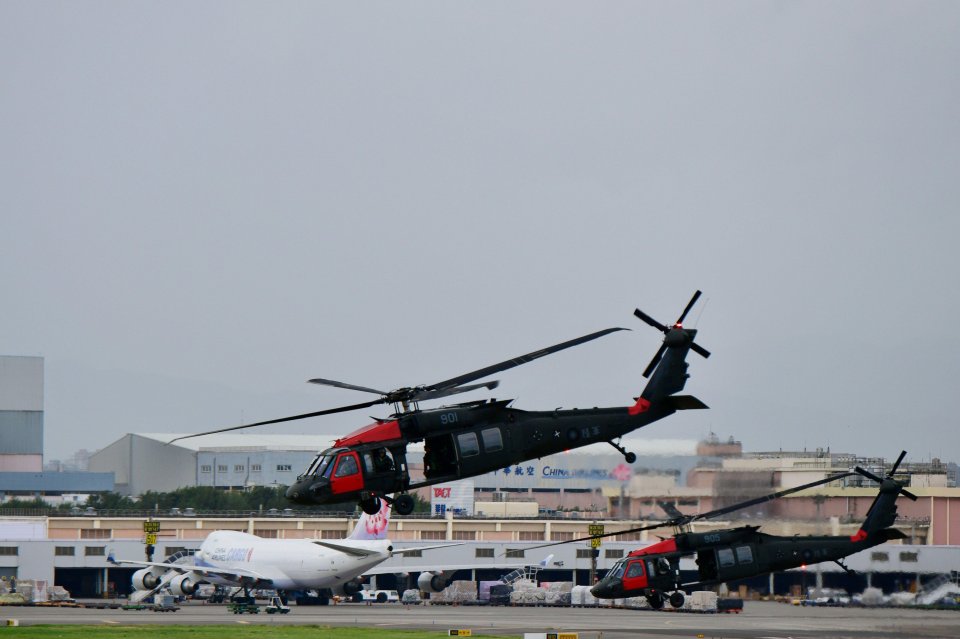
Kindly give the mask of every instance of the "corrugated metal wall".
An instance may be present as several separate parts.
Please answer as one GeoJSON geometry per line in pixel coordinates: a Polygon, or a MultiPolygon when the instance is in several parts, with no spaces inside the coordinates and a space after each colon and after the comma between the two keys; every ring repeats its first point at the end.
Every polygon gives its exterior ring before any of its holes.
{"type": "Polygon", "coordinates": [[[43,457],[43,358],[35,357],[0,356],[0,454],[13,455],[38,455],[43,457]]]}

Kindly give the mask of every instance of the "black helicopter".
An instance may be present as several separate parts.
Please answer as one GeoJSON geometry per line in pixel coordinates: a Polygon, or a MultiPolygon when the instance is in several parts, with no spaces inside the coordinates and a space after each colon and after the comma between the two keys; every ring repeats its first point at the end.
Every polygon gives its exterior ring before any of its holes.
{"type": "Polygon", "coordinates": [[[686,591],[705,586],[832,560],[847,572],[853,572],[841,561],[847,556],[892,540],[906,538],[903,533],[891,527],[897,518],[896,500],[901,493],[913,500],[918,499],[893,477],[907,451],[903,451],[887,475],[881,478],[861,467],[814,482],[697,515],[683,516],[674,509],[667,522],[602,535],[542,545],[537,548],[673,526],[681,531],[671,537],[632,552],[613,566],[591,590],[595,597],[606,599],[645,596],[653,609],[662,609],[666,598],[674,609],[683,606],[686,591]],[[711,518],[850,476],[860,474],[880,484],[879,491],[858,532],[851,536],[775,536],[758,532],[759,526],[746,526],[700,533],[690,532],[686,527],[692,522],[711,518]],[[680,558],[696,554],[697,578],[694,582],[682,582],[679,569],[680,558]]]}
{"type": "Polygon", "coordinates": [[[632,406],[548,411],[524,411],[510,407],[512,400],[481,400],[433,409],[421,409],[418,403],[482,388],[491,390],[499,386],[497,381],[474,383],[486,377],[626,328],[609,328],[433,384],[386,391],[325,379],[312,379],[308,382],[377,394],[380,398],[357,404],[200,433],[190,437],[249,428],[360,409],[380,404],[393,404],[395,413],[337,440],[332,447],[319,453],[308,469],[287,489],[287,498],[299,504],[323,504],[357,500],[365,513],[379,513],[381,498],[391,503],[398,514],[410,514],[415,504],[407,491],[443,482],[480,475],[509,465],[600,442],[608,442],[631,464],[637,457],[615,441],[624,435],[681,410],[708,408],[694,396],[678,395],[688,378],[686,356],[690,349],[707,358],[711,353],[694,342],[697,330],[684,328],[682,323],[702,292],[697,290],[674,325],[663,325],[638,309],[634,315],[665,334],[663,342],[642,375],[650,380],[632,406]],[[424,441],[424,480],[411,482],[406,455],[408,444],[424,441]]]}

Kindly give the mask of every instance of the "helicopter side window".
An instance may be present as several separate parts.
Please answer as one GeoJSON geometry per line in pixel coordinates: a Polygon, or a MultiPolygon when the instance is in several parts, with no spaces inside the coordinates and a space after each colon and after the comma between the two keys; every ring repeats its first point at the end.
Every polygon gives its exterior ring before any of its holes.
{"type": "Polygon", "coordinates": [[[342,456],[339,462],[335,473],[335,477],[344,477],[358,473],[359,471],[355,457],[351,455],[342,456]]]}
{"type": "Polygon", "coordinates": [[[394,470],[394,463],[386,448],[379,448],[372,452],[372,461],[375,472],[388,472],[394,470]]]}
{"type": "Polygon", "coordinates": [[[458,440],[461,456],[464,457],[474,456],[479,454],[479,446],[476,433],[470,432],[458,435],[458,440]]]}
{"type": "Polygon", "coordinates": [[[669,560],[665,557],[660,557],[657,561],[656,566],[657,574],[664,575],[670,573],[670,564],[669,560]]]}
{"type": "Polygon", "coordinates": [[[630,563],[625,575],[625,578],[629,578],[640,577],[644,575],[644,568],[643,561],[635,561],[630,563]]]}
{"type": "Polygon", "coordinates": [[[723,568],[735,566],[734,554],[732,548],[722,548],[717,550],[717,554],[719,565],[723,568]]]}
{"type": "Polygon", "coordinates": [[[483,445],[486,452],[495,452],[503,449],[503,442],[501,433],[499,428],[489,428],[481,431],[481,436],[483,441],[483,445]]]}
{"type": "Polygon", "coordinates": [[[753,563],[752,549],[748,546],[740,546],[735,549],[737,560],[739,564],[748,564],[753,563]]]}
{"type": "Polygon", "coordinates": [[[375,470],[373,459],[373,456],[371,452],[367,452],[362,454],[364,469],[366,474],[370,474],[376,471],[375,470]]]}

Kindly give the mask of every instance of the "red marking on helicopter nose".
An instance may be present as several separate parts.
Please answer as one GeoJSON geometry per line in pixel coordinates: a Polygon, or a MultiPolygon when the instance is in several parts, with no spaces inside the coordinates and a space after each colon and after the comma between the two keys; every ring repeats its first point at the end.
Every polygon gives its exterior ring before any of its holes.
{"type": "Polygon", "coordinates": [[[628,409],[628,414],[632,416],[640,414],[647,411],[651,404],[649,401],[642,397],[637,400],[636,404],[628,409]]]}
{"type": "Polygon", "coordinates": [[[867,532],[861,529],[855,534],[850,537],[851,542],[858,542],[866,540],[867,536],[868,536],[867,532]]]}

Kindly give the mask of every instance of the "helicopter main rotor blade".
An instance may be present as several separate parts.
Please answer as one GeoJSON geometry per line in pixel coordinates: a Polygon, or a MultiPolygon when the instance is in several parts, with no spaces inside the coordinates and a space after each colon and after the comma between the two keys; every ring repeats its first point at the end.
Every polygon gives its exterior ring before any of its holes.
{"type": "Polygon", "coordinates": [[[445,390],[478,380],[496,373],[511,369],[521,365],[568,348],[588,342],[616,331],[629,330],[627,328],[615,328],[606,329],[517,357],[468,373],[424,387],[425,391],[445,390]]]}
{"type": "Polygon", "coordinates": [[[464,386],[458,386],[448,389],[433,391],[425,391],[414,396],[414,401],[421,401],[441,398],[456,394],[463,393],[482,388],[493,390],[499,386],[499,381],[494,380],[490,382],[464,386]]]}
{"type": "Polygon", "coordinates": [[[233,431],[266,425],[290,421],[331,414],[356,410],[369,407],[374,405],[387,403],[382,399],[320,411],[275,419],[249,424],[225,428],[188,435],[175,438],[166,443],[170,444],[179,440],[213,434],[233,431]]]}
{"type": "Polygon", "coordinates": [[[535,549],[557,545],[586,541],[608,537],[616,535],[628,534],[672,526],[681,526],[698,520],[711,518],[760,503],[773,500],[777,498],[823,484],[855,474],[850,472],[835,475],[807,484],[736,504],[697,515],[686,515],[669,519],[661,523],[626,529],[620,531],[598,535],[534,546],[527,549],[535,549]]]}
{"type": "Polygon", "coordinates": [[[627,534],[656,529],[671,525],[670,522],[662,522],[664,523],[653,524],[641,527],[628,529],[614,532],[562,541],[554,542],[527,547],[526,550],[532,550],[560,545],[572,543],[589,541],[595,539],[600,539],[623,534],[627,534]]]}
{"type": "Polygon", "coordinates": [[[854,475],[854,472],[847,472],[830,476],[823,479],[749,500],[718,509],[713,510],[706,513],[685,517],[686,521],[684,523],[702,520],[712,518],[738,510],[777,499],[784,496],[850,476],[854,475]]]}
{"type": "Polygon", "coordinates": [[[320,378],[308,379],[308,383],[318,384],[353,390],[375,394],[383,396],[388,395],[388,392],[367,387],[320,378]]]}

